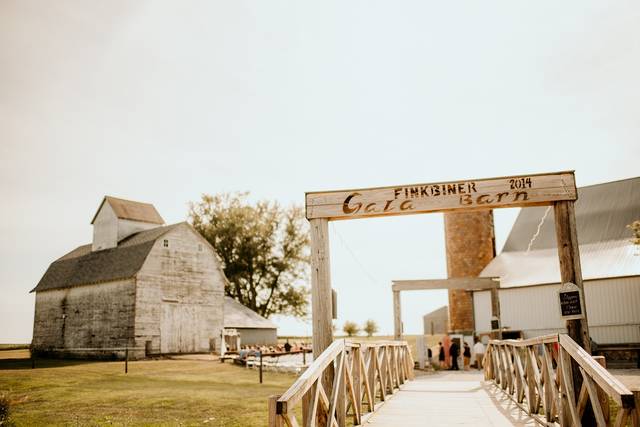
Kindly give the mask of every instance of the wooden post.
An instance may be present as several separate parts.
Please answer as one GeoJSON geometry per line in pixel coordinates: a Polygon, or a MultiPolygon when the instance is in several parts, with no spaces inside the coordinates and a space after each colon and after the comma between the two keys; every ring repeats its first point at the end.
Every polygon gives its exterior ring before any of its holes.
{"type": "Polygon", "coordinates": [[[353,387],[356,400],[355,404],[356,408],[355,410],[358,414],[362,415],[362,392],[361,388],[362,382],[361,361],[362,353],[362,347],[357,347],[352,349],[353,353],[352,366],[351,366],[353,378],[353,387]]]}
{"type": "Polygon", "coordinates": [[[502,330],[500,310],[499,291],[500,290],[496,287],[490,289],[491,297],[491,304],[492,318],[497,318],[498,320],[499,326],[497,334],[497,339],[502,340],[502,330]]]}
{"type": "Polygon", "coordinates": [[[273,395],[268,397],[268,401],[269,427],[283,427],[282,418],[278,416],[277,411],[277,401],[280,397],[280,395],[273,395]]]}
{"type": "Polygon", "coordinates": [[[126,347],[125,352],[125,374],[129,373],[128,372],[128,367],[129,355],[129,351],[128,347],[126,347]]]}
{"type": "Polygon", "coordinates": [[[393,301],[394,323],[394,340],[402,340],[402,327],[401,306],[400,291],[393,291],[393,301]]]}
{"type": "Polygon", "coordinates": [[[260,350],[259,362],[259,381],[261,385],[263,382],[263,352],[264,351],[260,350]]]}
{"type": "Polygon", "coordinates": [[[312,313],[313,333],[313,350],[314,360],[318,358],[325,349],[331,344],[333,339],[332,332],[332,292],[330,280],[329,244],[328,223],[328,219],[310,219],[311,254],[312,313]]]}
{"type": "Polygon", "coordinates": [[[591,353],[590,340],[585,302],[577,236],[574,203],[573,201],[561,201],[555,203],[554,207],[556,235],[559,258],[561,278],[562,283],[572,282],[581,290],[583,313],[583,318],[576,320],[567,320],[566,325],[568,331],[568,335],[579,345],[585,349],[589,354],[591,353]]]}
{"type": "MultiPolygon", "coordinates": [[[[580,291],[583,318],[566,321],[566,326],[569,336],[591,355],[590,339],[583,284],[576,227],[574,201],[559,201],[554,204],[555,225],[561,277],[561,283],[573,282],[580,291]]],[[[581,388],[583,379],[577,364],[574,360],[570,358],[572,380],[564,379],[567,383],[571,382],[572,387],[577,393],[581,388]]],[[[590,405],[588,404],[582,419],[588,424],[592,414],[590,405]]],[[[571,404],[576,405],[575,401],[571,404]]]]}

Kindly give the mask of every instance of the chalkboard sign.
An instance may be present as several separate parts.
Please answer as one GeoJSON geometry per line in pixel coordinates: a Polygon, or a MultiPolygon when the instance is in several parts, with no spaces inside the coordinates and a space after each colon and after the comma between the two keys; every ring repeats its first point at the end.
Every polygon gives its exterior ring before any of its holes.
{"type": "Polygon", "coordinates": [[[574,283],[564,283],[559,291],[559,299],[561,315],[562,319],[578,319],[583,317],[581,298],[581,291],[574,283]]]}
{"type": "Polygon", "coordinates": [[[496,330],[500,329],[499,320],[495,319],[492,319],[491,322],[491,328],[492,330],[496,330]]]}

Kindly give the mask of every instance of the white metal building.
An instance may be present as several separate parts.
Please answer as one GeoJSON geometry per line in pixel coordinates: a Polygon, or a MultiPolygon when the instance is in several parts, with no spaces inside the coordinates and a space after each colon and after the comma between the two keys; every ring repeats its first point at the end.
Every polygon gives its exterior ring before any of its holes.
{"type": "MultiPolygon", "coordinates": [[[[598,344],[640,343],[640,250],[631,243],[632,234],[627,225],[640,218],[640,177],[579,188],[576,209],[577,228],[587,313],[591,337],[598,344]]],[[[555,232],[553,209],[544,207],[522,209],[509,235],[502,252],[480,274],[484,277],[500,277],[501,287],[499,293],[502,325],[523,332],[525,338],[556,332],[565,332],[564,322],[561,318],[557,294],[560,278],[555,232]]],[[[475,329],[480,333],[490,331],[490,291],[475,291],[474,296],[475,329]]]]}

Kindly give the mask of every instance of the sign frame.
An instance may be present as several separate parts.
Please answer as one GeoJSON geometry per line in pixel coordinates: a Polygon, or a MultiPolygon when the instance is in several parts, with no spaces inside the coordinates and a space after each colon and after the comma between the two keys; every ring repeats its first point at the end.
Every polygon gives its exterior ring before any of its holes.
{"type": "Polygon", "coordinates": [[[561,319],[566,320],[574,320],[583,319],[585,316],[585,311],[583,295],[582,290],[578,286],[571,282],[566,282],[561,285],[557,292],[558,296],[558,300],[561,319]],[[579,305],[580,313],[564,315],[563,306],[563,294],[573,294],[577,292],[577,298],[579,305]]]}
{"type": "Polygon", "coordinates": [[[317,219],[340,220],[437,212],[481,210],[501,208],[550,205],[556,202],[577,200],[577,190],[573,170],[549,173],[521,175],[491,178],[369,188],[310,192],[305,193],[305,215],[308,220],[317,219]]]}

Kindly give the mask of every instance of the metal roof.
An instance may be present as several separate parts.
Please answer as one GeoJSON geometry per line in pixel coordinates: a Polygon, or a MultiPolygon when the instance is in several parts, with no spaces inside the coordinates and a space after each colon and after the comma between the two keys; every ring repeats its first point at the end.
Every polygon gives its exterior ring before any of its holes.
{"type": "Polygon", "coordinates": [[[276,329],[277,327],[274,323],[258,314],[231,297],[225,296],[224,313],[224,328],[249,328],[272,329],[276,329]]]}
{"type": "Polygon", "coordinates": [[[90,244],[80,246],[52,263],[47,270],[36,287],[29,292],[36,292],[118,280],[122,280],[133,277],[139,271],[157,239],[185,222],[167,226],[159,227],[139,232],[122,240],[115,248],[92,252],[90,244]]]}
{"type": "Polygon", "coordinates": [[[162,225],[164,221],[156,209],[152,204],[116,198],[111,196],[105,196],[91,222],[92,225],[105,202],[109,203],[114,212],[119,219],[131,220],[162,225]]]}
{"type": "MultiPolygon", "coordinates": [[[[578,199],[575,205],[577,232],[580,250],[582,274],[584,280],[640,275],[640,260],[639,251],[631,242],[632,235],[627,225],[640,218],[640,177],[578,188],[578,199]]],[[[496,276],[500,277],[501,288],[556,283],[560,282],[560,276],[553,209],[546,207],[522,208],[517,218],[500,255],[493,260],[481,273],[482,277],[496,276]],[[535,236],[541,220],[540,232],[535,236]]]]}

